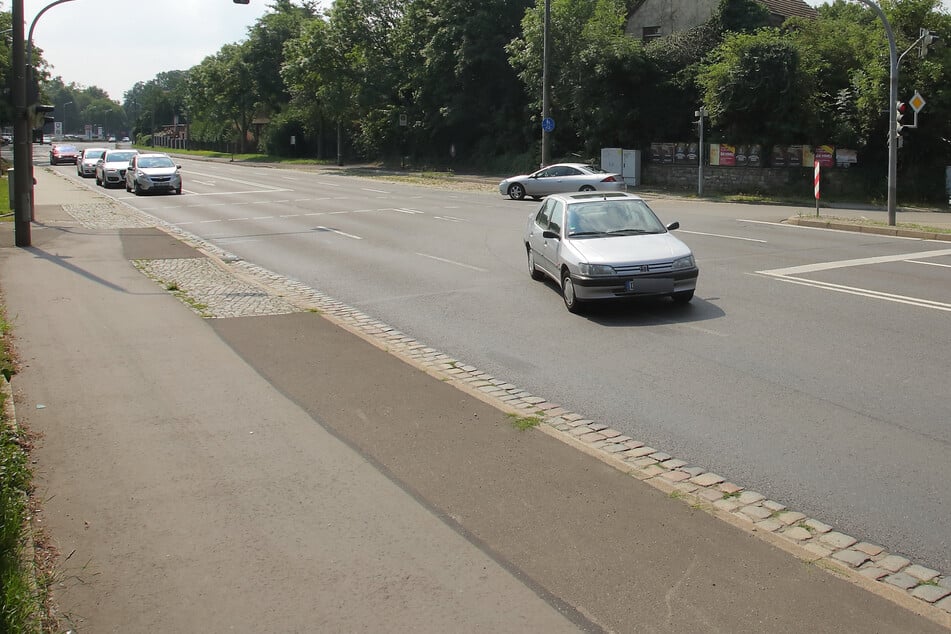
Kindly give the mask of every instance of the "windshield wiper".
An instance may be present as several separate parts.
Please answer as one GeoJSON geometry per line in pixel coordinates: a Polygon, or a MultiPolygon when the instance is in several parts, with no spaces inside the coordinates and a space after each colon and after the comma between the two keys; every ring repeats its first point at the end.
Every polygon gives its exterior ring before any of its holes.
{"type": "Polygon", "coordinates": [[[575,232],[568,234],[570,238],[571,237],[587,236],[598,235],[604,235],[605,232],[597,231],[585,231],[583,232],[575,232]]]}
{"type": "Polygon", "coordinates": [[[612,235],[631,234],[637,234],[652,233],[647,230],[643,229],[638,229],[631,228],[625,229],[613,230],[607,233],[612,235]]]}

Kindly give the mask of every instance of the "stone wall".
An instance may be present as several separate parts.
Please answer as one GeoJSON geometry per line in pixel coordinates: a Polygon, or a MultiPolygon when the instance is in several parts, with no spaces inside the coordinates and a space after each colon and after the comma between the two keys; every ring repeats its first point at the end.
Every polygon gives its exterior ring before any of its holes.
{"type": "MultiPolygon", "coordinates": [[[[704,194],[763,194],[813,197],[813,167],[787,168],[716,166],[705,165],[704,170],[704,194]]],[[[871,175],[859,168],[823,168],[821,178],[821,192],[823,197],[853,196],[861,192],[868,194],[878,189],[885,190],[886,174],[871,175]]],[[[641,181],[644,187],[696,193],[698,182],[698,167],[694,165],[661,164],[646,162],[642,164],[641,181]]]]}

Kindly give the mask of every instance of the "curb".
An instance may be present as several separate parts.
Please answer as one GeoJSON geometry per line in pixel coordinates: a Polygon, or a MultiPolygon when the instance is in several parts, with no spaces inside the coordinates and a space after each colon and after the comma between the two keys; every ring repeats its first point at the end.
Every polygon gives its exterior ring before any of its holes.
{"type": "Polygon", "coordinates": [[[800,217],[791,217],[782,222],[792,225],[863,233],[888,236],[940,241],[951,241],[951,233],[942,233],[898,227],[887,227],[845,222],[834,220],[819,220],[800,217]]]}

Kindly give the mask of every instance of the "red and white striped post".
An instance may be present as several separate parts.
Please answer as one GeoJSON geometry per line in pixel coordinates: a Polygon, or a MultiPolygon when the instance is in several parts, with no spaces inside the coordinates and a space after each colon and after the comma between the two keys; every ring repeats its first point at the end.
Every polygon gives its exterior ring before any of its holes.
{"type": "Polygon", "coordinates": [[[815,159],[814,164],[814,192],[816,203],[816,216],[819,216],[820,185],[820,163],[818,159],[815,159]]]}

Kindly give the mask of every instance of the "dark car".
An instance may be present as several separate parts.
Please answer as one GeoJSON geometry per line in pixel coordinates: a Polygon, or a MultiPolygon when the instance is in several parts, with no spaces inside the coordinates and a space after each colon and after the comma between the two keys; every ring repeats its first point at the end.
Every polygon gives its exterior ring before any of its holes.
{"type": "Polygon", "coordinates": [[[49,154],[49,161],[51,165],[57,165],[63,163],[76,164],[81,152],[76,146],[70,145],[61,145],[57,144],[52,147],[49,154]]]}

